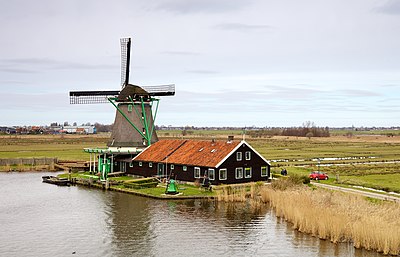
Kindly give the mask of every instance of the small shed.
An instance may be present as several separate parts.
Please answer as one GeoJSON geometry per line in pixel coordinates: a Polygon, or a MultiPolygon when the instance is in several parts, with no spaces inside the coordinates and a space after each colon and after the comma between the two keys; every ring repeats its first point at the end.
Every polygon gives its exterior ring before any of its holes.
{"type": "Polygon", "coordinates": [[[127,169],[127,173],[148,177],[155,176],[166,177],[173,173],[176,179],[184,181],[192,181],[201,180],[206,174],[212,184],[229,184],[242,183],[254,181],[264,181],[270,178],[270,163],[245,141],[238,141],[230,140],[226,141],[204,140],[161,140],[148,147],[142,152],[133,158],[127,169]]]}

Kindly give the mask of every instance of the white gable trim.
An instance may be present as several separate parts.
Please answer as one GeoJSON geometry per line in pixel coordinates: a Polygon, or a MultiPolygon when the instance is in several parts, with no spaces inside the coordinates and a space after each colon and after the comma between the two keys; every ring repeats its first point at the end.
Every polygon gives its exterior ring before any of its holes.
{"type": "Polygon", "coordinates": [[[271,166],[270,162],[268,161],[260,154],[250,145],[246,142],[245,141],[241,141],[244,143],[254,152],[263,160],[271,166]]]}
{"type": "Polygon", "coordinates": [[[245,141],[243,139],[234,149],[217,164],[215,168],[219,168],[220,166],[221,165],[235,152],[244,144],[246,145],[256,154],[269,165],[271,164],[261,155],[252,147],[245,141]]]}
{"type": "Polygon", "coordinates": [[[151,146],[147,146],[146,148],[133,158],[132,157],[132,161],[133,161],[143,153],[149,148],[153,145],[149,145],[151,146]]]}

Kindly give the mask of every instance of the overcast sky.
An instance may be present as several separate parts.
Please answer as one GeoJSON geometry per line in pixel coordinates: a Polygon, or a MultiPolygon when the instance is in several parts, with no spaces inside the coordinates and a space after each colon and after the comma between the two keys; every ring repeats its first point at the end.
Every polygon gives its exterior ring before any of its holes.
{"type": "Polygon", "coordinates": [[[318,126],[400,126],[400,0],[274,0],[116,0],[112,1],[86,0],[0,0],[0,125],[45,125],[54,122],[98,122],[108,124],[114,122],[115,108],[109,104],[87,105],[69,105],[68,92],[76,90],[120,90],[120,37],[132,37],[132,62],[130,83],[138,85],[176,84],[176,96],[162,98],[156,123],[161,125],[228,126],[299,126],[306,121],[312,121],[318,126]]]}

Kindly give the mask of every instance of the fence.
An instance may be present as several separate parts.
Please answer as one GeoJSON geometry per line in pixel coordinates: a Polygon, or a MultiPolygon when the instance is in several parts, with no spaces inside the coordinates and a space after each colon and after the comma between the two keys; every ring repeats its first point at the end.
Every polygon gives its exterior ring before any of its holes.
{"type": "Polygon", "coordinates": [[[12,158],[0,159],[0,166],[7,167],[14,166],[18,166],[17,170],[19,170],[23,167],[25,166],[26,167],[22,170],[25,170],[27,165],[33,167],[46,165],[50,166],[51,169],[54,169],[54,164],[58,164],[58,159],[56,158],[49,158],[45,157],[43,158],[12,158]]]}

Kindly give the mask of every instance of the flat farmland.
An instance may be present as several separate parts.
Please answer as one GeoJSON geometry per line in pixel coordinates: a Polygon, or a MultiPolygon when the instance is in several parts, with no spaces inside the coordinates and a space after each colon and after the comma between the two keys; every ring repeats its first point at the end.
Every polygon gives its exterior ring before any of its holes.
{"type": "Polygon", "coordinates": [[[84,153],[83,149],[90,147],[105,147],[109,136],[108,134],[99,134],[95,135],[20,135],[0,136],[0,158],[20,158],[43,157],[56,157],[62,160],[89,160],[89,154],[84,153]]]}
{"type": "MultiPolygon", "coordinates": [[[[290,174],[308,175],[310,171],[319,170],[326,172],[330,175],[329,183],[335,183],[335,177],[341,178],[337,182],[354,185],[368,186],[389,191],[400,192],[400,136],[372,135],[360,135],[349,137],[341,135],[325,138],[316,138],[286,137],[278,136],[262,138],[245,137],[247,141],[262,155],[271,162],[273,172],[279,173],[282,168],[286,168],[290,174]]],[[[105,148],[110,135],[105,133],[94,135],[6,135],[0,136],[0,158],[56,157],[62,160],[89,160],[89,154],[84,153],[83,148],[105,148]]],[[[236,140],[243,140],[242,131],[214,131],[193,131],[183,136],[181,131],[160,131],[159,135],[161,139],[173,138],[210,140],[214,139],[225,140],[228,135],[234,135],[236,140]]]]}

